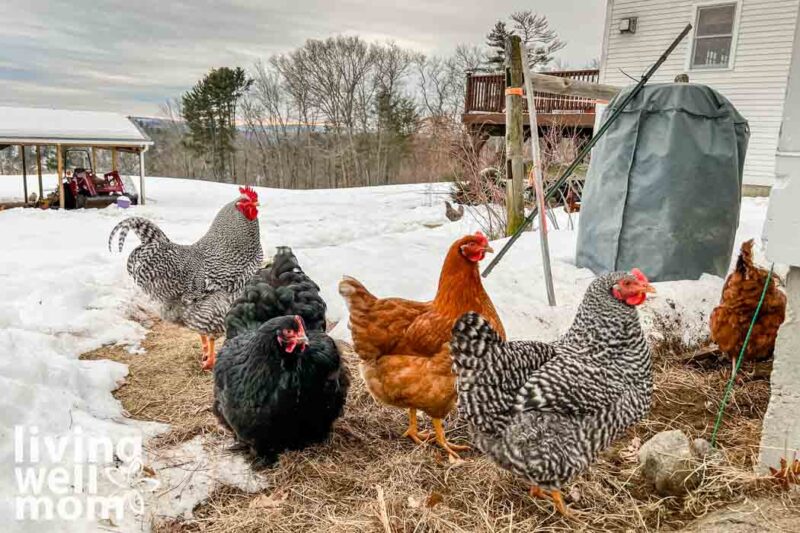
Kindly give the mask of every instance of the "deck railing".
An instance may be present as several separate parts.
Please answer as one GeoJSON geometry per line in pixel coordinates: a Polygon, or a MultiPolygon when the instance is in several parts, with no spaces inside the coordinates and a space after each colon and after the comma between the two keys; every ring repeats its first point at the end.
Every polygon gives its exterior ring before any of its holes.
{"type": "MultiPolygon", "coordinates": [[[[465,112],[488,113],[503,113],[505,109],[505,74],[492,74],[474,73],[468,75],[465,106],[465,112]]],[[[534,92],[537,113],[595,113],[595,101],[588,98],[534,92]]],[[[599,70],[595,69],[546,72],[546,74],[594,83],[599,83],[599,70]]],[[[527,99],[523,99],[524,107],[527,111],[527,99]]]]}

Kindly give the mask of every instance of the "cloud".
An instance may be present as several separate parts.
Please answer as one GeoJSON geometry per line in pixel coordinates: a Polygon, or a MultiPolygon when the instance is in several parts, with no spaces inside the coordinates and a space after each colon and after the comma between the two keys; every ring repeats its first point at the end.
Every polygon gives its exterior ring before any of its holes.
{"type": "MultiPolygon", "coordinates": [[[[374,41],[395,40],[398,44],[428,54],[448,54],[460,43],[482,44],[493,21],[512,12],[532,7],[530,0],[407,0],[404,4],[379,0],[296,0],[285,3],[257,0],[70,0],[3,0],[0,14],[3,24],[0,33],[0,79],[3,84],[0,103],[86,109],[101,109],[133,114],[154,115],[163,101],[178,96],[213,66],[251,66],[255,60],[294,49],[309,38],[324,38],[337,34],[357,34],[374,41]]],[[[569,63],[578,66],[600,55],[604,1],[598,0],[539,0],[534,7],[547,16],[568,45],[559,55],[569,63]]]]}

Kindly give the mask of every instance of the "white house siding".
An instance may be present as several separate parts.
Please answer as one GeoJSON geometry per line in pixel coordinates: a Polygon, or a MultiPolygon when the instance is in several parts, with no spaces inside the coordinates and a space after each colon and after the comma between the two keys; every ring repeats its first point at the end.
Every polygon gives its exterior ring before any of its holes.
{"type": "MultiPolygon", "coordinates": [[[[672,81],[678,73],[688,73],[690,81],[709,85],[730,99],[744,117],[749,121],[751,133],[745,168],[745,185],[771,186],[774,178],[775,158],[790,63],[792,58],[794,33],[800,0],[739,0],[738,26],[735,30],[735,46],[732,69],[722,70],[688,70],[692,33],[679,45],[652,79],[657,82],[672,81]]],[[[607,0],[607,8],[600,82],[616,85],[627,85],[633,82],[619,70],[637,78],[650,67],[688,22],[694,24],[695,5],[706,5],[725,2],[682,0],[607,0]],[[635,34],[622,34],[618,29],[620,18],[639,17],[635,34]]]]}

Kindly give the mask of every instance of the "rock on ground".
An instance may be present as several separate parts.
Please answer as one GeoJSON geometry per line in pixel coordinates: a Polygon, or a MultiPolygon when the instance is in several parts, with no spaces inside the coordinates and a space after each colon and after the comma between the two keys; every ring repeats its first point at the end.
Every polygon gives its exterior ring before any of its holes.
{"type": "Polygon", "coordinates": [[[708,443],[701,439],[697,439],[692,443],[680,429],[658,433],[642,446],[639,452],[639,462],[643,467],[646,478],[654,487],[657,493],[663,496],[683,496],[696,487],[700,480],[701,476],[697,470],[698,458],[703,457],[708,451],[708,443]]]}

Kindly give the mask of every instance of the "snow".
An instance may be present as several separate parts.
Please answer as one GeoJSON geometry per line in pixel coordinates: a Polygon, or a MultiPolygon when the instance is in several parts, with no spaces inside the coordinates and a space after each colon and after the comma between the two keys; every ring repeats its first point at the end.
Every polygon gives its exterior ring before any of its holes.
{"type": "Polygon", "coordinates": [[[126,141],[135,145],[150,144],[150,142],[128,117],[117,113],[105,112],[0,106],[0,139],[4,138],[13,139],[30,138],[67,141],[74,140],[93,140],[126,141]]]}
{"type": "MultiPolygon", "coordinates": [[[[239,195],[233,185],[164,178],[148,178],[148,204],[124,210],[112,205],[106,209],[68,212],[17,208],[0,212],[0,345],[0,387],[3,391],[0,413],[0,460],[4,466],[0,478],[2,531],[51,531],[57,529],[52,522],[14,522],[13,430],[18,425],[37,425],[41,435],[66,435],[77,425],[87,434],[109,436],[116,440],[132,435],[152,435],[163,427],[129,421],[111,393],[127,372],[126,366],[108,361],[79,361],[78,355],[109,343],[120,343],[136,351],[147,330],[135,319],[152,306],[130,281],[125,270],[125,258],[137,241],[133,236],[123,255],[107,251],[108,232],[123,218],[134,215],[153,219],[174,242],[191,243],[203,234],[219,208],[239,195]]],[[[444,255],[454,239],[480,228],[469,214],[454,224],[445,219],[443,201],[448,186],[436,184],[330,190],[294,191],[259,188],[262,243],[268,256],[280,245],[291,245],[307,273],[319,284],[329,307],[329,319],[339,322],[332,335],[347,340],[346,310],[336,285],[344,274],[356,277],[377,295],[424,300],[433,297],[444,255]]],[[[593,274],[574,265],[576,231],[566,230],[566,213],[559,212],[561,230],[550,231],[550,243],[557,307],[548,307],[541,271],[538,233],[524,234],[485,283],[511,338],[553,339],[567,328],[593,274]]],[[[647,334],[655,340],[664,334],[661,324],[675,325],[687,347],[707,336],[707,316],[717,301],[723,280],[711,275],[698,280],[655,284],[659,293],[640,312],[647,334]]],[[[760,235],[768,200],[745,198],[736,243],[760,235]]],[[[0,177],[0,198],[21,186],[18,178],[0,177]]],[[[103,525],[92,520],[69,524],[69,531],[97,530],[103,525]]],[[[185,514],[194,501],[174,502],[174,514],[185,514]]],[[[207,494],[207,483],[199,481],[195,501],[207,494]]],[[[196,442],[175,453],[191,454],[196,442]]],[[[124,522],[123,529],[136,528],[135,522],[124,522]]],[[[492,242],[497,251],[504,241],[492,242]]]]}

